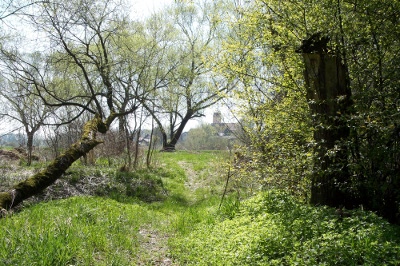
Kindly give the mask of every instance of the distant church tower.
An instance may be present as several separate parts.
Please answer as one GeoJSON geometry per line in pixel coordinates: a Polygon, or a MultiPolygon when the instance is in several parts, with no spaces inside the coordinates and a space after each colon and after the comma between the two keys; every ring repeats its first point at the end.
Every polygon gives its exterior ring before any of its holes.
{"type": "Polygon", "coordinates": [[[222,117],[221,112],[214,112],[213,117],[213,124],[221,124],[222,122],[222,117]]]}

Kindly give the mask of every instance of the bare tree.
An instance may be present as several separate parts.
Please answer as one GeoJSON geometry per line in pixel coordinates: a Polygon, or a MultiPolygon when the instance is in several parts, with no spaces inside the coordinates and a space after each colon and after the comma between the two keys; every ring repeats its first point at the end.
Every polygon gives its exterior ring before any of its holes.
{"type": "Polygon", "coordinates": [[[20,79],[14,73],[10,73],[10,75],[3,77],[2,88],[0,94],[2,97],[2,112],[0,116],[4,118],[8,118],[22,124],[27,138],[26,146],[27,152],[27,166],[31,165],[32,159],[33,143],[35,134],[45,122],[45,120],[52,114],[52,108],[43,105],[41,99],[30,93],[29,84],[20,79]]]}
{"type": "Polygon", "coordinates": [[[0,3],[0,21],[10,17],[18,15],[24,13],[24,10],[29,7],[39,3],[43,1],[37,1],[17,0],[5,0],[0,3]]]}
{"type": "Polygon", "coordinates": [[[89,152],[101,142],[96,136],[98,132],[106,133],[115,119],[133,112],[138,108],[138,101],[130,101],[138,96],[126,90],[120,84],[129,82],[122,68],[126,65],[123,57],[118,54],[118,50],[125,49],[129,44],[120,41],[130,32],[127,16],[124,15],[123,8],[118,1],[109,0],[85,1],[55,1],[38,4],[38,8],[30,18],[39,31],[47,35],[51,43],[50,50],[46,55],[46,60],[40,64],[29,62],[24,55],[15,51],[2,50],[3,62],[3,69],[10,71],[23,81],[28,84],[29,92],[42,100],[45,105],[59,108],[59,112],[73,110],[74,116],[68,121],[60,117],[60,124],[66,124],[76,119],[83,113],[90,115],[91,119],[84,125],[81,138],[60,155],[41,172],[16,185],[9,191],[0,193],[0,207],[5,209],[12,208],[25,199],[39,192],[57,180],[69,167],[72,163],[89,152]]]}

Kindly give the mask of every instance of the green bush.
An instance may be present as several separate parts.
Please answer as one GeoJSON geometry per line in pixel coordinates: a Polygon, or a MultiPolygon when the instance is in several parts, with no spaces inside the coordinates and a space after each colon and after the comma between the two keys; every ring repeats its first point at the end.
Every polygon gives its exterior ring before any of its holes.
{"type": "Polygon", "coordinates": [[[174,256],[181,262],[188,265],[330,265],[400,265],[400,231],[399,227],[391,225],[373,213],[361,211],[347,211],[349,217],[342,218],[337,214],[336,210],[324,207],[312,207],[299,202],[293,197],[279,191],[271,191],[259,195],[243,203],[237,215],[232,220],[225,220],[213,226],[209,224],[200,226],[194,231],[171,242],[174,256]]]}
{"type": "Polygon", "coordinates": [[[166,191],[165,190],[160,175],[156,170],[152,171],[145,169],[141,170],[137,170],[134,172],[123,172],[117,171],[114,176],[110,178],[110,182],[104,187],[100,187],[96,192],[96,195],[109,197],[116,200],[123,202],[132,201],[128,198],[133,198],[141,200],[146,202],[150,202],[164,199],[166,191]]]}

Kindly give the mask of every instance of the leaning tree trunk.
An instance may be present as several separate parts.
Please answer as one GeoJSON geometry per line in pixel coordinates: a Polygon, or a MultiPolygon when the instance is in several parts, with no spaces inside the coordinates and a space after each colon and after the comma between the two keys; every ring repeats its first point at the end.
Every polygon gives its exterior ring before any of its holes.
{"type": "Polygon", "coordinates": [[[175,151],[175,147],[180,138],[182,134],[184,129],[189,121],[192,117],[193,113],[192,111],[189,111],[183,118],[178,128],[174,133],[172,130],[171,134],[171,138],[169,142],[163,143],[163,147],[162,151],[170,152],[174,152],[175,151]]]}
{"type": "Polygon", "coordinates": [[[314,170],[312,178],[311,191],[311,203],[332,206],[342,206],[351,207],[355,204],[354,200],[351,196],[350,184],[350,176],[348,166],[348,152],[346,147],[349,136],[349,129],[346,122],[352,104],[346,66],[341,61],[340,56],[327,53],[326,45],[329,38],[321,38],[319,39],[311,39],[304,41],[300,51],[302,52],[305,65],[305,78],[307,90],[307,98],[312,113],[314,125],[314,140],[316,144],[314,162],[314,170]]]}
{"type": "Polygon", "coordinates": [[[81,157],[85,155],[101,142],[97,140],[93,137],[97,131],[104,133],[107,131],[107,125],[98,117],[97,117],[85,124],[84,128],[84,132],[80,140],[72,145],[66,152],[60,155],[44,170],[21,182],[14,186],[12,190],[0,193],[0,209],[11,209],[26,199],[42,191],[53,183],[64,174],[67,169],[77,160],[81,157]]]}

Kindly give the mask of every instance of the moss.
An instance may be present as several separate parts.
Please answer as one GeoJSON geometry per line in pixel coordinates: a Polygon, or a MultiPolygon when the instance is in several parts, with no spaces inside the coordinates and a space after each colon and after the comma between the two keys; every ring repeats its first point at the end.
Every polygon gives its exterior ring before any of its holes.
{"type": "Polygon", "coordinates": [[[106,120],[106,122],[104,122],[99,114],[96,114],[94,118],[86,123],[83,128],[83,134],[82,139],[95,139],[95,136],[96,132],[105,133],[108,131],[109,126],[111,123],[115,118],[115,114],[111,114],[106,120]]]}
{"type": "MultiPolygon", "coordinates": [[[[41,173],[35,175],[34,176],[27,179],[23,182],[24,186],[33,188],[36,187],[37,183],[37,181],[41,179],[40,176],[42,175],[40,175],[41,173]],[[39,174],[39,179],[38,177],[39,174]]],[[[20,184],[16,185],[15,189],[16,189],[20,188],[17,186],[20,184]]]]}
{"type": "MultiPolygon", "coordinates": [[[[77,160],[82,156],[86,154],[101,142],[94,139],[82,139],[82,140],[74,144],[64,153],[58,157],[42,171],[17,184],[14,188],[16,192],[16,196],[14,199],[13,206],[17,205],[24,200],[34,195],[43,190],[52,184],[71,166],[73,162],[77,160]]],[[[1,194],[4,200],[0,200],[0,208],[8,208],[11,204],[11,193],[5,192],[1,194]]]]}
{"type": "Polygon", "coordinates": [[[56,181],[76,160],[85,155],[96,146],[102,142],[95,139],[97,131],[104,133],[108,130],[108,126],[115,117],[115,114],[110,115],[107,119],[107,123],[104,123],[100,115],[96,114],[94,118],[86,123],[83,128],[83,134],[81,140],[75,143],[65,152],[58,157],[42,171],[17,184],[14,188],[14,193],[12,196],[11,192],[4,192],[0,194],[0,208],[7,208],[8,206],[15,205],[45,189],[56,181]]]}
{"type": "Polygon", "coordinates": [[[98,126],[96,126],[100,123],[102,123],[101,119],[97,114],[94,118],[86,123],[83,128],[83,134],[82,139],[87,140],[85,139],[90,139],[92,134],[94,134],[97,130],[98,126]]]}
{"type": "Polygon", "coordinates": [[[10,192],[1,192],[0,195],[0,210],[3,209],[8,209],[10,206],[12,202],[12,196],[10,192]]]}

